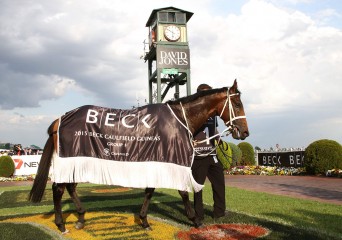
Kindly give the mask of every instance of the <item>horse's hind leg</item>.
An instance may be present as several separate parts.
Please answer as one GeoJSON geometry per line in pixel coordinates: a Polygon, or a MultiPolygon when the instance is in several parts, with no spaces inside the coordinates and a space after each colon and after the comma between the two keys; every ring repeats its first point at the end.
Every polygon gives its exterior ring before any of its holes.
{"type": "Polygon", "coordinates": [[[84,217],[86,211],[84,207],[83,207],[79,198],[76,192],[77,183],[68,183],[66,186],[68,192],[74,203],[75,204],[78,215],[78,220],[75,226],[76,229],[83,229],[84,227],[85,220],[84,217]]]}
{"type": "Polygon", "coordinates": [[[63,222],[62,209],[61,203],[65,188],[66,184],[63,184],[53,183],[52,187],[53,193],[53,197],[55,216],[55,223],[59,230],[64,234],[68,232],[69,231],[65,229],[65,223],[63,222]]]}
{"type": "Polygon", "coordinates": [[[182,198],[185,209],[188,219],[192,221],[193,222],[195,227],[197,228],[201,226],[202,224],[202,223],[196,215],[195,212],[191,206],[190,199],[189,201],[189,196],[188,192],[178,190],[179,193],[182,198]]]}
{"type": "Polygon", "coordinates": [[[153,195],[155,188],[146,188],[145,191],[145,196],[143,204],[140,212],[140,216],[139,216],[142,223],[142,227],[146,229],[151,229],[149,224],[147,220],[147,213],[150,201],[153,195]]]}

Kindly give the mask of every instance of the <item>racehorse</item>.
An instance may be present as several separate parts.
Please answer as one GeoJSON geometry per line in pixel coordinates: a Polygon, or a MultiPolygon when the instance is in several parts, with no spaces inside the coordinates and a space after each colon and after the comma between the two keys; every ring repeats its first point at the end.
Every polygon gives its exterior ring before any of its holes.
{"type": "MultiPolygon", "coordinates": [[[[165,103],[184,126],[184,131],[189,131],[190,141],[192,141],[191,136],[206,122],[209,117],[219,116],[224,122],[228,131],[232,134],[233,138],[242,140],[249,136],[249,132],[244,110],[240,97],[241,94],[238,87],[236,79],[231,87],[226,87],[204,91],[185,97],[173,101],[169,101],[165,103]]],[[[59,125],[59,118],[52,123],[48,129],[49,137],[45,145],[35,180],[29,195],[29,199],[33,202],[41,202],[47,182],[49,171],[53,156],[56,152],[58,148],[58,144],[57,133],[59,125]]],[[[76,229],[83,229],[85,221],[84,215],[86,211],[81,202],[76,192],[77,183],[54,182],[52,186],[55,215],[55,224],[62,233],[67,233],[62,216],[62,206],[61,201],[65,188],[66,188],[76,207],[78,218],[76,225],[76,229]]],[[[147,229],[151,229],[147,219],[147,211],[155,188],[146,187],[145,192],[145,196],[140,212],[141,226],[147,229]]],[[[197,218],[189,200],[189,196],[187,191],[177,190],[182,198],[188,219],[192,221],[196,228],[202,224],[197,218]]]]}

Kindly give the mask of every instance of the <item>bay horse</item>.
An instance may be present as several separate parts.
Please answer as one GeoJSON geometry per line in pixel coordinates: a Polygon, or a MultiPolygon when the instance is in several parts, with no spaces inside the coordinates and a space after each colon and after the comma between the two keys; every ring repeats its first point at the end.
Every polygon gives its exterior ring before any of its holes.
{"type": "MultiPolygon", "coordinates": [[[[249,132],[246,118],[236,79],[231,87],[226,87],[204,91],[172,101],[165,102],[175,116],[184,125],[184,131],[188,131],[190,138],[192,142],[192,135],[206,122],[209,117],[219,116],[224,122],[234,139],[238,139],[242,140],[249,136],[249,132]]],[[[53,155],[57,151],[58,147],[57,133],[59,125],[59,118],[49,126],[48,131],[49,137],[45,145],[36,176],[31,190],[29,194],[29,200],[33,202],[40,202],[43,196],[46,186],[53,155]]],[[[86,211],[81,202],[76,192],[77,183],[53,182],[52,186],[55,217],[55,223],[58,228],[63,234],[68,232],[65,227],[62,216],[62,197],[66,188],[75,205],[78,215],[78,219],[75,228],[81,230],[84,226],[85,220],[84,216],[86,211]]],[[[150,201],[154,192],[155,188],[146,187],[145,192],[145,197],[139,215],[142,227],[150,230],[150,226],[147,220],[147,213],[150,201]]],[[[201,221],[197,218],[189,200],[188,191],[178,190],[184,205],[188,219],[192,221],[195,227],[202,225],[201,221]]]]}

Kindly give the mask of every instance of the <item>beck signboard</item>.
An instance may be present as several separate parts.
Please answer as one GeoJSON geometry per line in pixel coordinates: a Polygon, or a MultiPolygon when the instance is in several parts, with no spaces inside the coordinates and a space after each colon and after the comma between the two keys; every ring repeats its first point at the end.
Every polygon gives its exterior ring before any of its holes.
{"type": "Polygon", "coordinates": [[[258,165],[269,166],[273,166],[292,167],[303,167],[304,165],[304,152],[306,151],[288,151],[284,152],[280,151],[281,152],[258,152],[257,157],[258,155],[258,165]]]}

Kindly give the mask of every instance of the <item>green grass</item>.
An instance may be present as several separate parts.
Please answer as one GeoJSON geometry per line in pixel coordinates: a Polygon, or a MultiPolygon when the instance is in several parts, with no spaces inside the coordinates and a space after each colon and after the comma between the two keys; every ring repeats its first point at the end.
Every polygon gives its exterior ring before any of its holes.
{"type": "MultiPolygon", "coordinates": [[[[299,199],[295,198],[259,192],[250,191],[231,187],[226,187],[226,199],[227,209],[230,213],[231,219],[226,219],[230,222],[235,222],[231,220],[237,215],[246,215],[253,218],[258,223],[263,223],[264,221],[276,223],[284,226],[288,226],[300,231],[306,231],[315,233],[318,239],[321,235],[323,240],[325,235],[326,236],[342,239],[342,215],[341,206],[333,204],[323,203],[316,201],[299,199]]],[[[213,203],[211,187],[207,182],[203,192],[203,198],[208,207],[206,215],[210,217],[213,203]]],[[[176,197],[178,193],[171,190],[162,190],[166,194],[171,194],[176,197]]],[[[245,220],[238,218],[238,222],[242,222],[245,220]]]]}
{"type": "Polygon", "coordinates": [[[1,223],[0,221],[0,240],[34,240],[55,239],[64,239],[59,235],[55,234],[50,231],[46,230],[40,226],[35,226],[34,224],[22,223],[1,223]]]}
{"type": "MultiPolygon", "coordinates": [[[[250,191],[235,188],[227,187],[226,192],[227,209],[229,210],[229,215],[221,220],[220,223],[243,223],[256,224],[270,229],[271,233],[263,239],[342,239],[342,213],[340,205],[328,204],[315,201],[298,199],[270,194],[250,191]]],[[[108,186],[99,185],[81,184],[78,188],[78,193],[81,198],[82,202],[88,211],[101,211],[128,212],[139,213],[141,205],[143,200],[144,190],[140,189],[135,189],[131,191],[120,193],[94,193],[90,191],[96,188],[112,188],[108,186]]],[[[41,204],[33,204],[26,201],[30,186],[16,187],[1,187],[0,183],[0,220],[10,218],[21,215],[27,215],[53,212],[51,185],[47,187],[45,196],[41,204]]],[[[191,227],[191,223],[184,214],[184,208],[180,196],[176,190],[162,189],[156,189],[155,193],[150,206],[149,213],[154,216],[178,223],[187,228],[191,227]]],[[[204,220],[205,224],[216,223],[212,217],[212,196],[210,184],[206,184],[203,195],[206,206],[205,210],[206,216],[204,220]]],[[[74,212],[74,206],[66,193],[64,197],[63,211],[70,211],[74,212]]],[[[3,232],[3,223],[0,222],[0,232],[3,232]]],[[[31,228],[31,224],[24,227],[31,228]]],[[[47,237],[38,239],[52,239],[47,237]]],[[[12,234],[21,234],[16,231],[12,234]]]]}

